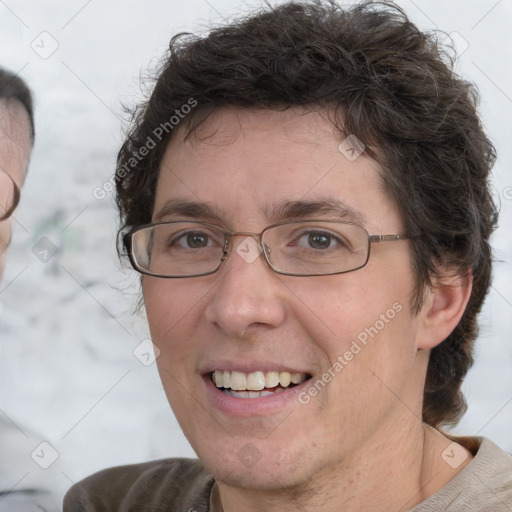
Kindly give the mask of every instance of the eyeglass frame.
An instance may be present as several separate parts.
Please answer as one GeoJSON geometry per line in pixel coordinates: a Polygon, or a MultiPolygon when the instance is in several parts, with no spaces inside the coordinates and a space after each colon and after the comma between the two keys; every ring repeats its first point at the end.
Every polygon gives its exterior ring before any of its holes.
{"type": "Polygon", "coordinates": [[[0,221],[6,220],[10,218],[17,207],[19,203],[20,199],[20,190],[18,186],[14,180],[9,173],[2,169],[0,169],[0,172],[5,174],[10,180],[13,186],[14,191],[14,195],[12,204],[10,208],[6,212],[3,216],[0,216],[0,221]]]}
{"type": "Polygon", "coordinates": [[[420,234],[401,235],[403,234],[370,235],[366,228],[358,224],[350,222],[344,222],[336,220],[314,219],[309,219],[305,220],[297,219],[272,224],[263,229],[260,233],[229,231],[217,225],[200,221],[186,220],[181,220],[165,221],[128,227],[126,232],[122,235],[122,241],[130,261],[132,268],[143,275],[168,279],[176,279],[207,276],[213,274],[218,271],[224,262],[228,259],[232,246],[230,245],[231,239],[235,236],[249,236],[253,238],[257,238],[264,257],[268,265],[272,271],[278,274],[296,277],[316,277],[332,275],[338,275],[358,270],[366,266],[369,261],[372,243],[378,243],[408,240],[420,237],[420,234]],[[355,226],[365,231],[367,235],[368,245],[366,258],[363,264],[355,268],[326,274],[303,274],[289,273],[277,270],[271,264],[263,243],[262,237],[265,232],[275,227],[288,224],[311,223],[317,222],[327,222],[331,223],[355,226]],[[157,274],[144,269],[138,265],[133,253],[133,246],[132,239],[135,233],[139,231],[161,225],[175,224],[176,223],[188,223],[200,225],[218,229],[224,233],[224,244],[221,257],[217,267],[212,271],[189,275],[179,275],[181,276],[157,274]]]}

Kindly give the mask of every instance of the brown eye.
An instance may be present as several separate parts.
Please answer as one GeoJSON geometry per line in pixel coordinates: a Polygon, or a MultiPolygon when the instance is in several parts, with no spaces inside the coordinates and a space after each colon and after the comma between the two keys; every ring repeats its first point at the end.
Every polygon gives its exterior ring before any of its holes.
{"type": "Polygon", "coordinates": [[[310,233],[308,236],[308,242],[309,246],[315,249],[329,249],[331,242],[331,235],[324,233],[310,233]]]}
{"type": "Polygon", "coordinates": [[[322,251],[336,249],[342,249],[347,248],[348,244],[344,239],[332,233],[324,231],[313,231],[309,230],[303,232],[296,238],[296,242],[291,245],[307,249],[312,249],[316,251],[322,251]]]}
{"type": "Polygon", "coordinates": [[[189,248],[202,248],[208,246],[208,238],[209,238],[206,234],[202,233],[193,233],[186,235],[186,243],[189,248]]]}

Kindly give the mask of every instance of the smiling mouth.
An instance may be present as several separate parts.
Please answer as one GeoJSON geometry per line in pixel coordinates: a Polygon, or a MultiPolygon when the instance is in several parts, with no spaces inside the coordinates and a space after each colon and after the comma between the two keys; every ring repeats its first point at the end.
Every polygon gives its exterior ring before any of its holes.
{"type": "Polygon", "coordinates": [[[270,396],[290,389],[309,379],[310,375],[303,373],[296,373],[273,371],[264,372],[258,371],[250,373],[246,373],[237,371],[228,371],[216,370],[210,373],[212,382],[220,391],[229,396],[237,398],[260,398],[270,396]]]}

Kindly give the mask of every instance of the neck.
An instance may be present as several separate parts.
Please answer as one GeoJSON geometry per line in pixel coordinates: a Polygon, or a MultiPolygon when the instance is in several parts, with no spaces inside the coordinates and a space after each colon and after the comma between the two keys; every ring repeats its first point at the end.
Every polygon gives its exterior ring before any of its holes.
{"type": "Polygon", "coordinates": [[[326,467],[303,482],[292,487],[281,488],[277,485],[267,489],[253,489],[232,487],[219,482],[217,501],[223,505],[212,509],[216,512],[255,511],[265,510],[269,512],[300,510],[304,512],[354,512],[358,511],[393,512],[409,510],[439,490],[470,462],[471,455],[457,469],[452,469],[440,455],[452,442],[438,431],[417,422],[408,424],[399,432],[389,432],[383,437],[381,432],[377,442],[371,438],[363,448],[334,467],[326,467]]]}

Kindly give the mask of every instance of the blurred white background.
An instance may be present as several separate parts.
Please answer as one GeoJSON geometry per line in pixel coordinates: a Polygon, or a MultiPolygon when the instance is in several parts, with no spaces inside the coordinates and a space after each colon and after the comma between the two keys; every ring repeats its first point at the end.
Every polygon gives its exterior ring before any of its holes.
{"type": "MultiPolygon", "coordinates": [[[[160,384],[155,365],[144,366],[132,353],[148,335],[144,317],[133,313],[138,297],[137,277],[131,271],[121,269],[115,251],[116,216],[110,192],[101,200],[92,195],[114,172],[115,156],[122,139],[122,102],[132,105],[141,98],[139,75],[154,66],[167,48],[170,37],[180,30],[201,31],[259,3],[233,0],[149,0],[144,2],[131,0],[81,0],[28,2],[21,0],[0,0],[0,65],[20,74],[34,91],[36,110],[36,144],[16,223],[6,275],[0,286],[0,415],[27,431],[27,445],[35,448],[42,438],[51,444],[59,454],[58,463],[46,471],[54,471],[59,495],[74,482],[101,468],[156,458],[194,455],[170,410],[160,384]]],[[[512,147],[510,143],[512,110],[512,0],[414,0],[402,0],[398,2],[422,29],[439,29],[451,34],[461,55],[458,67],[461,74],[477,84],[482,96],[481,117],[500,155],[494,173],[495,196],[501,203],[501,222],[493,244],[498,259],[493,286],[481,318],[481,330],[476,349],[476,362],[464,385],[470,408],[456,432],[486,436],[511,452],[512,400],[512,147]]],[[[27,471],[37,471],[27,447],[27,471]]],[[[13,485],[22,475],[13,475],[13,485]]]]}

